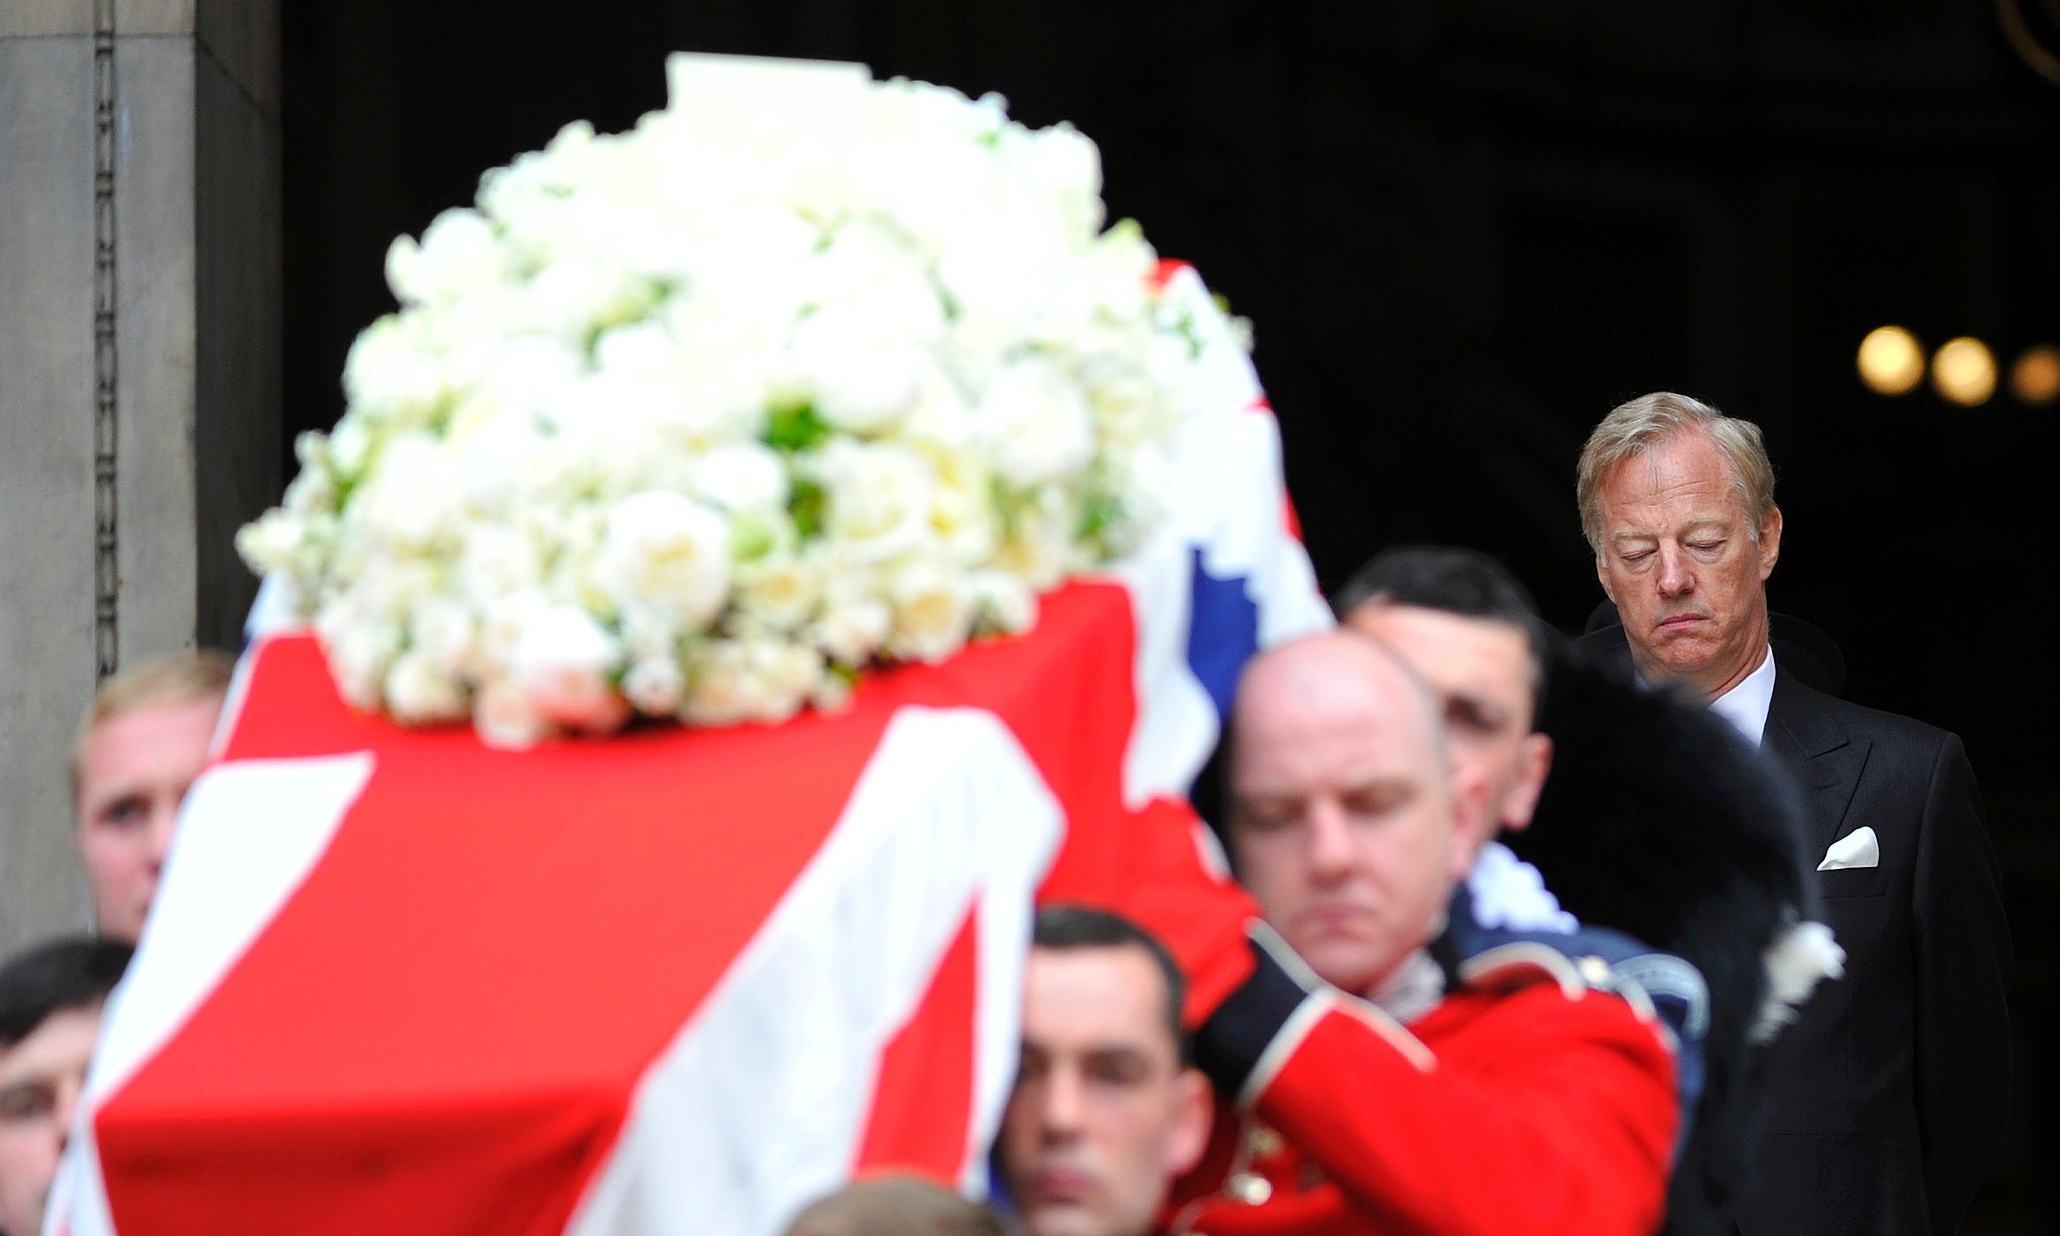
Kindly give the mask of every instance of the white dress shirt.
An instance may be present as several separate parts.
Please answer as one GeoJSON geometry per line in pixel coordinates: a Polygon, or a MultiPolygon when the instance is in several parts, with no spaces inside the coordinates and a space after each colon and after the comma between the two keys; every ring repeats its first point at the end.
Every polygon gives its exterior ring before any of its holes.
{"type": "Polygon", "coordinates": [[[1709,708],[1729,723],[1745,738],[1756,746],[1762,745],[1776,679],[1776,665],[1770,645],[1757,668],[1727,692],[1710,703],[1709,708]]]}

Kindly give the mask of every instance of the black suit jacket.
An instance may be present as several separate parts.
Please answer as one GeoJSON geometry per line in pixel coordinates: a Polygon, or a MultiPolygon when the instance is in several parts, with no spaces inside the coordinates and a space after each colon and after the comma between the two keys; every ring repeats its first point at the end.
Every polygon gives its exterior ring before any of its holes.
{"type": "MultiPolygon", "coordinates": [[[[1998,866],[1987,836],[1974,775],[1957,736],[1916,721],[1852,704],[1812,689],[1778,666],[1777,681],[1762,746],[1793,772],[1809,810],[1806,852],[1819,861],[1833,843],[1863,827],[1874,830],[1879,865],[1816,873],[1828,921],[1847,956],[1845,977],[1822,986],[1769,1052],[1767,1113],[1758,1147],[1758,1185],[1736,1208],[1742,1236],[1944,1236],[1956,1229],[2000,1141],[2009,1103],[2010,1043],[2004,991],[2012,960],[1998,866]]],[[[1583,645],[1629,667],[1620,627],[1584,638],[1583,645]]]]}

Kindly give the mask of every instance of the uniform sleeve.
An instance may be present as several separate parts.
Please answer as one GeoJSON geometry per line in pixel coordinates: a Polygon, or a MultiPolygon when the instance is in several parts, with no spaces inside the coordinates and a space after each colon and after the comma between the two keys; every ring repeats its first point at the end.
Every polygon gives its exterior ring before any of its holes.
{"type": "Polygon", "coordinates": [[[2001,895],[1999,866],[1987,835],[1977,786],[1959,738],[1950,735],[1936,757],[1920,829],[1913,897],[1913,950],[1916,961],[1915,1038],[1916,1095],[1932,1230],[1944,1236],[1957,1228],[2001,1139],[2008,1108],[2010,1080],[2010,1033],[2005,991],[2012,965],[2011,943],[2001,895]]]}
{"type": "Polygon", "coordinates": [[[1255,945],[1257,970],[1197,1035],[1197,1060],[1216,1082],[1314,1160],[1368,1225],[1383,1232],[1448,1236],[1649,1236],[1661,1222],[1677,1115],[1671,1057],[1657,1032],[1614,995],[1565,989],[1549,979],[1510,993],[1497,1004],[1488,1061],[1445,1063],[1393,1018],[1317,983],[1282,946],[1255,945]]]}

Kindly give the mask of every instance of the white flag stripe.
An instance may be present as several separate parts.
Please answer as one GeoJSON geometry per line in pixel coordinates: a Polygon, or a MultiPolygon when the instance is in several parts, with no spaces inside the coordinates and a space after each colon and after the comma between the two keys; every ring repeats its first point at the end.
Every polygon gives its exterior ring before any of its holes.
{"type": "MultiPolygon", "coordinates": [[[[985,937],[1013,924],[1009,947],[1020,954],[1031,898],[1063,832],[1061,809],[1006,726],[984,710],[909,708],[896,714],[830,837],[682,1032],[646,1073],[614,1153],[592,1183],[567,1229],[571,1236],[694,1233],[698,1236],[771,1236],[806,1202],[841,1183],[864,1137],[880,1055],[919,1002],[977,896],[981,902],[982,966],[995,963],[985,937]]],[[[975,1069],[978,1132],[996,1124],[1019,1031],[1019,958],[983,979],[975,1069]]]]}
{"type": "MultiPolygon", "coordinates": [[[[71,1230],[74,1236],[114,1236],[99,1178],[90,1122],[101,1103],[159,1050],[215,988],[315,866],[373,772],[373,755],[362,752],[328,757],[246,760],[215,766],[196,781],[182,809],[180,825],[130,974],[113,996],[80,1111],[80,1152],[68,1155],[68,1164],[89,1157],[96,1167],[63,1190],[86,1202],[71,1230]]],[[[51,1215],[64,1213],[63,1198],[53,1191],[51,1215]]]]}

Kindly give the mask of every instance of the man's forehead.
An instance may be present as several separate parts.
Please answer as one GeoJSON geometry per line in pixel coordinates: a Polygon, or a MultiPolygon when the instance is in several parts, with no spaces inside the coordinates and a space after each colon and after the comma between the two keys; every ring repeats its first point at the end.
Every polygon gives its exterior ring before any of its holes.
{"type": "Polygon", "coordinates": [[[1732,464],[1719,448],[1702,433],[1685,433],[1656,443],[1618,462],[1605,477],[1599,493],[1605,511],[1625,518],[1637,513],[1651,514],[1662,508],[1691,508],[1712,519],[1735,518],[1740,507],[1732,464]]]}
{"type": "Polygon", "coordinates": [[[103,1008],[95,1004],[90,1006],[62,1008],[51,1013],[24,1037],[13,1044],[0,1047],[0,1084],[42,1076],[52,1070],[82,1066],[89,1057],[98,1038],[103,1008]]]}
{"type": "Polygon", "coordinates": [[[1489,658],[1506,658],[1527,664],[1530,654],[1529,633],[1511,621],[1490,615],[1468,615],[1397,602],[1376,602],[1353,611],[1351,625],[1380,639],[1424,677],[1436,680],[1440,672],[1458,667],[1472,667],[1489,658]]]}
{"type": "Polygon", "coordinates": [[[1161,1036],[1167,997],[1164,977],[1149,954],[1138,944],[1123,944],[1054,948],[1033,945],[1026,964],[1025,1033],[1047,1035],[1055,1039],[1148,1045],[1161,1036]]]}

